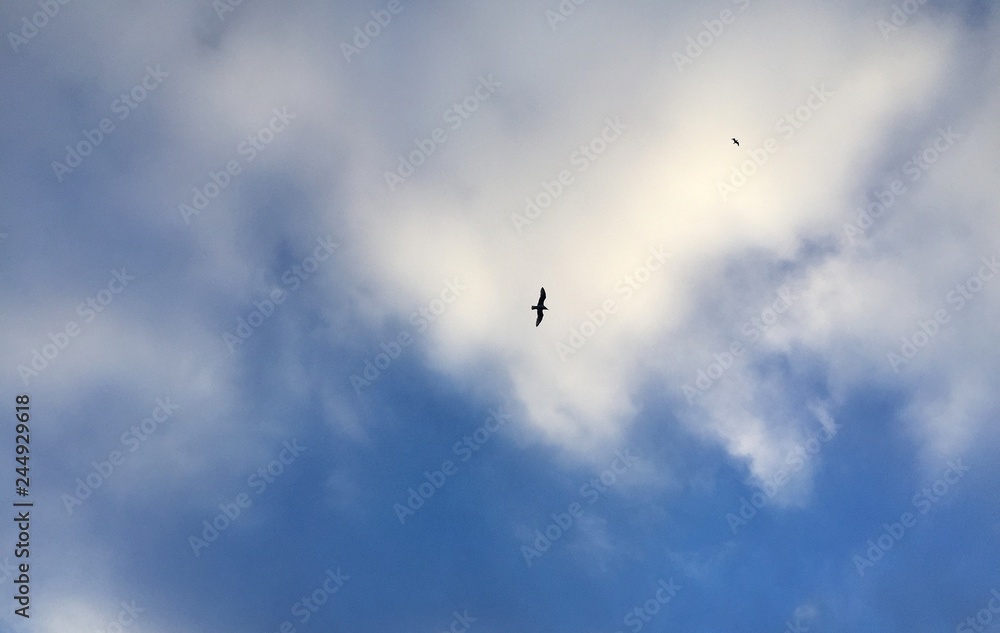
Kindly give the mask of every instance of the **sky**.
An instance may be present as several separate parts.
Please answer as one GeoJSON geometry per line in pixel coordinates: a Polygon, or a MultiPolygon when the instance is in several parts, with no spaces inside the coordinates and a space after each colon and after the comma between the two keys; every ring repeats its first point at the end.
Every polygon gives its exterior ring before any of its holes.
{"type": "Polygon", "coordinates": [[[879,632],[1000,631],[1000,508],[998,357],[1000,294],[1000,12],[988,1],[809,0],[420,2],[14,0],[2,4],[0,171],[0,340],[5,496],[11,503],[0,549],[0,631],[174,633],[422,632],[879,632]],[[548,310],[537,328],[532,310],[542,286],[548,310]]]}

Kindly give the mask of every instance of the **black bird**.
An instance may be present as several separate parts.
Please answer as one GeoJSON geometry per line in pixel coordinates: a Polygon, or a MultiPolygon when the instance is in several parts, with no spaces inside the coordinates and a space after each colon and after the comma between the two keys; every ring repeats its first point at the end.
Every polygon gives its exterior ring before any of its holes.
{"type": "Polygon", "coordinates": [[[548,309],[544,306],[544,302],[546,298],[546,293],[543,286],[540,292],[540,296],[536,305],[530,308],[537,312],[536,328],[540,324],[543,318],[543,311],[548,309]]]}
{"type": "Polygon", "coordinates": [[[739,143],[737,139],[733,138],[732,139],[733,143],[739,146],[739,143]]]}

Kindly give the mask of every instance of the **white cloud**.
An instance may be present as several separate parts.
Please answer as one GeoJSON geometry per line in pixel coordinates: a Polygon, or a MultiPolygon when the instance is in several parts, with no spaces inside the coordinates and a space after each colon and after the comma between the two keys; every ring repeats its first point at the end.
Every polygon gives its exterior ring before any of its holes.
{"type": "MultiPolygon", "coordinates": [[[[382,302],[393,311],[430,299],[441,279],[460,273],[471,280],[469,295],[450,309],[428,340],[433,363],[458,379],[474,358],[487,357],[507,369],[513,389],[541,434],[572,450],[587,452],[626,433],[647,368],[656,365],[676,391],[714,351],[725,349],[736,323],[720,324],[722,331],[701,326],[716,319],[698,308],[706,297],[733,292],[722,271],[752,251],[797,266],[805,283],[803,304],[753,351],[754,355],[788,352],[793,345],[827,360],[831,382],[859,386],[861,366],[885,375],[884,352],[901,325],[911,323],[922,301],[909,290],[922,282],[928,254],[901,251],[902,244],[878,236],[878,255],[843,245],[843,224],[864,201],[867,188],[882,185],[867,169],[902,155],[943,120],[932,106],[959,43],[954,25],[913,24],[887,45],[877,34],[872,16],[847,7],[827,7],[821,19],[808,10],[786,11],[774,24],[767,23],[767,11],[746,14],[703,59],[682,74],[641,61],[642,39],[634,36],[635,25],[608,24],[601,29],[604,56],[579,74],[579,60],[556,55],[549,78],[535,78],[516,55],[503,77],[508,83],[412,178],[373,209],[366,198],[357,198],[351,207],[365,259],[357,271],[366,284],[383,290],[382,302]],[[572,170],[573,146],[598,134],[604,116],[619,114],[629,129],[536,220],[519,236],[508,219],[562,169],[572,170]],[[540,119],[575,97],[569,116],[559,124],[514,135],[498,122],[510,99],[526,90],[550,99],[537,104],[540,119]],[[735,127],[748,149],[760,147],[769,135],[779,142],[779,150],[725,203],[715,188],[748,154],[725,144],[735,127]],[[615,293],[614,281],[635,268],[647,247],[662,244],[672,255],[671,263],[627,301],[615,293]],[[555,346],[608,297],[620,308],[568,362],[559,362],[555,346]],[[605,63],[609,52],[637,63],[628,73],[643,79],[640,95],[593,94],[592,85],[618,85],[622,66],[605,63]],[[812,89],[825,85],[833,95],[798,128],[775,128],[775,122],[809,102],[812,89]],[[550,309],[541,328],[533,329],[528,308],[538,285],[548,288],[550,309]],[[801,255],[805,238],[831,240],[840,246],[814,263],[801,255]],[[775,44],[766,48],[749,46],[749,33],[775,44]],[[742,58],[745,72],[732,73],[742,58]],[[784,51],[805,51],[792,59],[784,51]]],[[[742,387],[722,387],[690,425],[706,426],[760,477],[776,468],[789,445],[803,438],[812,421],[772,418],[766,404],[786,411],[794,399],[783,385],[767,389],[751,363],[742,363],[726,377],[742,387]]],[[[955,149],[883,221],[883,230],[953,252],[937,231],[923,232],[917,224],[926,189],[961,155],[955,149]]],[[[762,278],[750,292],[766,299],[781,283],[762,278]]],[[[440,110],[427,106],[422,117],[430,131],[440,110]]],[[[374,161],[368,172],[379,173],[393,163],[389,158],[374,161]]],[[[388,153],[410,149],[406,142],[388,153]]]]}

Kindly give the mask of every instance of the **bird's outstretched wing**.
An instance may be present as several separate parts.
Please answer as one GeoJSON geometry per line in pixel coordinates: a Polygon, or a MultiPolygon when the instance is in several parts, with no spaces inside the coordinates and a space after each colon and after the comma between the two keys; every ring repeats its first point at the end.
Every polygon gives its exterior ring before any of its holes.
{"type": "Polygon", "coordinates": [[[539,305],[540,304],[546,299],[546,293],[544,287],[542,287],[540,291],[539,305]]]}
{"type": "Polygon", "coordinates": [[[544,315],[544,313],[542,310],[538,310],[537,312],[536,327],[538,327],[542,320],[544,315]]]}

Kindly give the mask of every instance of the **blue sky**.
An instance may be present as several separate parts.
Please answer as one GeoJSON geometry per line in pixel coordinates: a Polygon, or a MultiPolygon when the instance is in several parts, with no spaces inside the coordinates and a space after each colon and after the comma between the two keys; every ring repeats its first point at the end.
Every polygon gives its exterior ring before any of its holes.
{"type": "MultiPolygon", "coordinates": [[[[5,597],[0,630],[49,632],[567,631],[1000,631],[998,416],[1000,225],[997,174],[1000,139],[1000,19],[989,2],[512,2],[174,2],[18,2],[3,4],[0,252],[5,403],[27,393],[31,403],[31,619],[5,597]],[[543,285],[549,310],[538,328],[531,309],[543,285]]],[[[0,574],[13,596],[16,533],[7,527],[0,574]]],[[[4,482],[14,497],[13,449],[4,482]]]]}

